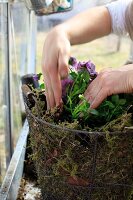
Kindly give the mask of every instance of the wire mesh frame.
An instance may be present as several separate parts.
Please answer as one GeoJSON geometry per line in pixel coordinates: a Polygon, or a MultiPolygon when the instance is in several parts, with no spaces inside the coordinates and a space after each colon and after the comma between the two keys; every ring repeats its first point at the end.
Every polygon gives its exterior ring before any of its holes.
{"type": "MultiPolygon", "coordinates": [[[[32,123],[37,123],[37,126],[40,126],[41,130],[45,133],[45,135],[49,140],[53,141],[53,137],[52,139],[45,129],[45,127],[50,127],[56,131],[56,130],[63,131],[61,130],[66,131],[75,136],[78,135],[82,141],[83,139],[85,142],[87,137],[88,139],[88,135],[91,140],[91,144],[89,139],[88,145],[92,144],[91,145],[92,153],[92,164],[89,170],[89,172],[90,170],[89,177],[90,182],[88,186],[71,186],[70,190],[71,189],[73,188],[73,191],[77,189],[76,188],[80,189],[80,191],[86,189],[87,191],[87,196],[83,198],[85,199],[83,200],[94,200],[93,193],[94,190],[113,190],[111,191],[118,189],[122,190],[127,189],[133,189],[133,185],[123,181],[123,183],[104,182],[100,183],[96,183],[96,175],[97,167],[98,149],[99,139],[105,137],[105,133],[103,132],[91,132],[80,130],[71,129],[63,127],[47,122],[39,117],[39,118],[33,115],[31,111],[28,107],[26,103],[25,105],[27,115],[27,119],[28,119],[31,132],[31,134],[36,131],[32,125],[32,123]],[[82,137],[79,136],[82,135],[82,137]]],[[[121,132],[117,132],[113,133],[110,133],[110,135],[116,135],[121,136],[121,132]]],[[[129,133],[129,130],[127,134],[133,138],[133,132],[132,129],[129,133]]],[[[52,197],[48,198],[45,198],[52,200],[52,197]]],[[[23,99],[25,99],[25,103],[26,102],[26,98],[23,99]]],[[[63,181],[62,184],[64,184],[63,181]]],[[[123,199],[124,200],[127,198],[123,199]]]]}

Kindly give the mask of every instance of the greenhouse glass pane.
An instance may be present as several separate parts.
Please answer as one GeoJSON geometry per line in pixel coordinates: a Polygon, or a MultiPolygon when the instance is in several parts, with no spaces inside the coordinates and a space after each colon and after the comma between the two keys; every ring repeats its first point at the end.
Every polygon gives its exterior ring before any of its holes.
{"type": "Polygon", "coordinates": [[[21,89],[20,84],[21,86],[21,81],[20,79],[22,74],[25,74],[27,70],[27,50],[29,27],[29,13],[27,9],[23,3],[20,2],[12,4],[10,12],[11,30],[11,81],[11,112],[12,118],[11,116],[12,122],[12,132],[13,146],[14,148],[16,144],[19,136],[22,125],[21,116],[22,106],[21,101],[22,103],[21,89]]]}
{"type": "Polygon", "coordinates": [[[6,25],[7,15],[6,17],[7,11],[7,6],[2,4],[0,4],[0,72],[1,76],[0,81],[0,185],[4,177],[6,170],[6,161],[7,149],[8,141],[6,141],[6,135],[8,131],[8,104],[6,96],[7,96],[7,74],[7,61],[6,57],[7,53],[6,45],[7,35],[6,36],[7,29],[6,25]]]}
{"type": "Polygon", "coordinates": [[[25,112],[23,101],[21,89],[21,76],[28,73],[31,68],[34,69],[32,64],[36,64],[30,61],[35,61],[35,54],[33,50],[35,49],[35,45],[32,44],[36,42],[35,39],[36,19],[32,12],[28,11],[23,2],[17,1],[13,1],[13,3],[0,3],[0,72],[1,76],[0,81],[0,185],[1,185],[11,158],[13,152],[14,152],[20,133],[22,126],[22,112],[25,112]],[[34,39],[32,38],[34,35],[34,39]],[[32,65],[30,68],[30,64],[32,65]]]}

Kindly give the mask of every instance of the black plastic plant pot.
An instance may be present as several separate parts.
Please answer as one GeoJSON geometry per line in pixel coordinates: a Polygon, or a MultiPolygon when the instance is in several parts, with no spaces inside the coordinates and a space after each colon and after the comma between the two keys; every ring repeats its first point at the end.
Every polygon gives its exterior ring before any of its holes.
{"type": "Polygon", "coordinates": [[[33,152],[33,160],[34,160],[38,177],[38,181],[43,195],[43,199],[56,200],[131,200],[133,197],[133,130],[128,129],[122,132],[90,132],[69,128],[72,126],[58,125],[45,121],[45,119],[41,118],[40,114],[34,114],[34,109],[30,109],[25,103],[26,112],[30,130],[30,139],[33,152]]]}
{"type": "Polygon", "coordinates": [[[21,80],[22,84],[25,84],[29,86],[29,87],[38,88],[39,87],[39,83],[37,79],[36,79],[33,77],[37,75],[35,74],[27,74],[23,76],[22,75],[21,80]]]}

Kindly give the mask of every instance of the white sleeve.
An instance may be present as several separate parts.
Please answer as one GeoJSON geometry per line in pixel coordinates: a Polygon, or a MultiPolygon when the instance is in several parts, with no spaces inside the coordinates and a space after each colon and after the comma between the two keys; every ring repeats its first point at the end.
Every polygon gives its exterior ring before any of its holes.
{"type": "Polygon", "coordinates": [[[128,6],[131,1],[132,0],[120,0],[113,2],[106,5],[107,8],[110,14],[112,22],[112,32],[118,35],[123,35],[127,33],[125,20],[125,16],[126,10],[128,6]]]}

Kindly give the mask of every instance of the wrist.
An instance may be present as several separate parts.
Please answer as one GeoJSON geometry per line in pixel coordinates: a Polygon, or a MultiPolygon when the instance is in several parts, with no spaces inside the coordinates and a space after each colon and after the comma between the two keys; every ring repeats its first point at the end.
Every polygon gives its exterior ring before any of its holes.
{"type": "Polygon", "coordinates": [[[133,93],[133,70],[131,70],[129,74],[129,82],[130,92],[133,93]]]}
{"type": "Polygon", "coordinates": [[[122,77],[125,79],[123,79],[125,83],[125,89],[126,93],[133,93],[133,64],[127,64],[129,65],[125,65],[119,68],[119,69],[122,73],[122,77]]]}
{"type": "Polygon", "coordinates": [[[64,37],[70,41],[70,36],[69,29],[67,25],[68,24],[63,23],[59,25],[54,28],[54,30],[56,34],[64,36],[64,37]]]}

